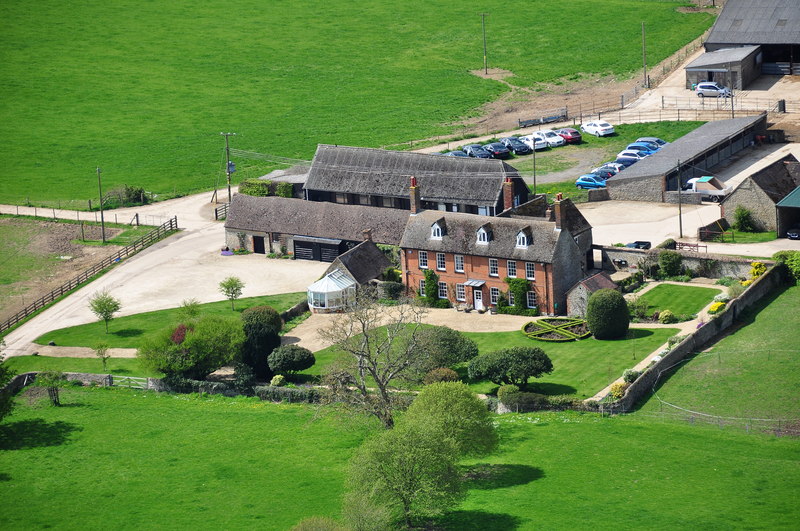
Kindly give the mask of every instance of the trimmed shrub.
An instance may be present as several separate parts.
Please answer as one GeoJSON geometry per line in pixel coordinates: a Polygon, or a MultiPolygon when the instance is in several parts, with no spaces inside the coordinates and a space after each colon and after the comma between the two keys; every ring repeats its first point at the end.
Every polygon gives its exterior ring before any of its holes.
{"type": "Polygon", "coordinates": [[[662,250],[658,256],[658,262],[662,277],[673,277],[681,274],[681,269],[682,257],[678,252],[669,250],[662,250]]]}
{"type": "Polygon", "coordinates": [[[254,388],[254,392],[256,396],[265,401],[297,403],[301,402],[310,403],[315,403],[319,402],[320,394],[316,389],[303,387],[297,388],[266,386],[259,386],[254,388]]]}
{"type": "Polygon", "coordinates": [[[236,362],[234,365],[234,382],[233,387],[240,395],[252,396],[252,390],[256,382],[255,374],[250,366],[240,362],[236,362]]]}
{"type": "Polygon", "coordinates": [[[626,369],[623,374],[623,378],[624,382],[631,384],[642,374],[642,372],[634,369],[626,369]]]}
{"type": "Polygon", "coordinates": [[[647,301],[637,296],[634,296],[627,302],[629,313],[632,316],[638,319],[645,319],[649,317],[649,305],[647,301]]]}
{"type": "Polygon", "coordinates": [[[504,401],[502,403],[512,411],[521,412],[534,411],[547,409],[550,404],[547,396],[538,393],[522,392],[507,394],[504,401]]]}
{"type": "Polygon", "coordinates": [[[625,391],[627,390],[631,383],[623,382],[618,382],[611,385],[610,391],[610,395],[612,399],[617,400],[621,399],[624,395],[625,391]]]}
{"type": "Polygon", "coordinates": [[[282,387],[286,385],[286,381],[284,376],[279,374],[274,376],[273,376],[270,382],[270,386],[277,387],[282,387]]]}
{"type": "Polygon", "coordinates": [[[479,380],[487,379],[497,384],[513,384],[523,388],[526,384],[529,378],[537,378],[545,374],[549,374],[554,370],[551,360],[541,349],[534,347],[512,347],[495,351],[476,357],[468,364],[468,372],[470,379],[479,380]]]}
{"type": "Polygon", "coordinates": [[[458,373],[451,369],[443,367],[441,368],[437,368],[432,370],[427,373],[423,380],[424,384],[428,385],[441,382],[450,382],[461,381],[458,373]]]}
{"type": "Polygon", "coordinates": [[[292,374],[296,372],[305,370],[313,366],[316,360],[312,352],[308,349],[295,345],[285,345],[279,347],[270,353],[268,357],[268,362],[270,370],[277,374],[292,374]]]}
{"type": "Polygon", "coordinates": [[[380,287],[383,291],[384,297],[391,300],[396,300],[400,298],[404,293],[405,287],[402,283],[398,282],[390,281],[380,283],[380,287]]]}
{"type": "Polygon", "coordinates": [[[587,304],[587,314],[586,318],[589,329],[597,339],[615,339],[624,337],[627,333],[630,321],[627,304],[622,294],[615,290],[609,289],[601,289],[591,295],[587,304]]]}
{"type": "Polygon", "coordinates": [[[179,393],[219,394],[227,396],[236,396],[237,392],[228,385],[221,382],[214,382],[184,378],[179,376],[167,376],[161,380],[166,387],[168,391],[179,393]]]}
{"type": "Polygon", "coordinates": [[[670,324],[678,322],[678,318],[674,315],[672,311],[668,310],[663,310],[665,311],[660,312],[658,320],[662,324],[670,324]]]}
{"type": "Polygon", "coordinates": [[[656,246],[656,248],[661,249],[668,249],[672,250],[676,249],[676,242],[673,238],[668,238],[656,246]]]}
{"type": "Polygon", "coordinates": [[[709,308],[708,313],[712,315],[720,312],[725,308],[726,304],[725,302],[716,302],[712,304],[709,308]]]}
{"type": "Polygon", "coordinates": [[[738,283],[738,279],[728,276],[723,276],[716,281],[716,284],[728,287],[734,284],[738,283]]]}
{"type": "Polygon", "coordinates": [[[279,333],[283,327],[283,323],[279,313],[270,306],[256,306],[244,310],[241,315],[245,337],[245,341],[242,347],[241,361],[253,368],[257,377],[262,380],[267,380],[275,374],[269,369],[268,357],[274,349],[280,346],[280,338],[279,333]]]}
{"type": "Polygon", "coordinates": [[[501,403],[505,403],[506,398],[512,395],[520,392],[519,386],[507,384],[509,385],[504,385],[500,386],[497,392],[497,398],[501,403]]]}
{"type": "Polygon", "coordinates": [[[445,326],[436,326],[422,329],[419,334],[419,348],[421,352],[418,356],[422,371],[426,372],[441,367],[450,367],[456,364],[470,361],[478,355],[478,348],[476,343],[462,333],[445,326]]]}
{"type": "Polygon", "coordinates": [[[240,182],[238,191],[243,194],[258,197],[264,197],[272,195],[272,183],[271,181],[256,179],[246,179],[240,182]]]}
{"type": "Polygon", "coordinates": [[[751,211],[742,205],[737,205],[737,206],[734,212],[734,222],[732,226],[733,229],[743,232],[755,232],[755,226],[751,211]]]}
{"type": "Polygon", "coordinates": [[[275,187],[275,195],[280,197],[289,198],[293,197],[293,187],[292,183],[286,182],[278,182],[275,187]]]}

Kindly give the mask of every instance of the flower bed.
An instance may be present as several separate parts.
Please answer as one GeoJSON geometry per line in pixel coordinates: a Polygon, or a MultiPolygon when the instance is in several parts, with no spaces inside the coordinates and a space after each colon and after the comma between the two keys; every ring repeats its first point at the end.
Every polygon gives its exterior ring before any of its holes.
{"type": "Polygon", "coordinates": [[[547,318],[536,321],[532,321],[523,326],[522,331],[528,338],[541,341],[560,342],[572,341],[584,339],[591,335],[585,320],[572,318],[547,318]]]}

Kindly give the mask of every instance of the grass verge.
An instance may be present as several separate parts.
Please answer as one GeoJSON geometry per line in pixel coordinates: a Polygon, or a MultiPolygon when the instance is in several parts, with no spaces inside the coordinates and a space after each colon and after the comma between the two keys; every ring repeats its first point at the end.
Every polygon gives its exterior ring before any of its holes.
{"type": "Polygon", "coordinates": [[[661,284],[639,296],[640,300],[645,300],[648,304],[648,311],[651,315],[654,311],[662,312],[669,309],[674,315],[693,315],[698,313],[702,308],[711,303],[714,296],[720,293],[718,289],[690,286],[682,286],[670,284],[661,284]]]}

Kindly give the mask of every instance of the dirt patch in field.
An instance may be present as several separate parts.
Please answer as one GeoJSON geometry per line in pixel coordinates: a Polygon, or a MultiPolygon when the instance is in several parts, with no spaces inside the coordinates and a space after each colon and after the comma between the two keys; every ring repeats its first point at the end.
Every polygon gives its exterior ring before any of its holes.
{"type": "MultiPolygon", "coordinates": [[[[81,245],[72,241],[81,239],[81,228],[79,224],[60,223],[51,221],[8,218],[0,218],[0,224],[18,228],[20,232],[29,233],[30,237],[20,242],[0,241],[5,256],[11,256],[22,252],[40,257],[48,265],[24,280],[0,286],[0,321],[7,319],[40,297],[48,293],[91,266],[118,251],[121,247],[112,245],[102,247],[81,245]]],[[[101,240],[101,227],[84,225],[85,238],[91,240],[101,240]]],[[[120,229],[106,228],[106,238],[112,238],[123,231],[120,229]]]]}

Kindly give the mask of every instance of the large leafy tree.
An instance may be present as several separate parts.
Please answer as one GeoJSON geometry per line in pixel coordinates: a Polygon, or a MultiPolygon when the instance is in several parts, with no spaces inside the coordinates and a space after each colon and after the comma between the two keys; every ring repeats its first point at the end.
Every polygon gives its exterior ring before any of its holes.
{"type": "Polygon", "coordinates": [[[529,378],[538,378],[553,371],[552,361],[539,347],[512,347],[494,351],[473,359],[468,366],[469,378],[476,380],[487,379],[498,384],[510,384],[522,387],[526,385],[529,378]]]}
{"type": "Polygon", "coordinates": [[[273,350],[280,346],[281,340],[279,333],[283,327],[283,323],[279,313],[270,306],[256,306],[244,310],[241,316],[245,338],[241,354],[241,362],[251,367],[257,378],[264,380],[270,379],[274,374],[269,366],[268,359],[273,350]]]}
{"type": "Polygon", "coordinates": [[[421,330],[420,337],[420,351],[418,357],[420,368],[424,372],[443,367],[450,367],[456,364],[469,361],[478,355],[478,348],[476,343],[462,333],[445,326],[432,326],[421,330]]]}
{"type": "Polygon", "coordinates": [[[353,410],[367,413],[378,418],[386,429],[394,426],[394,411],[407,402],[394,391],[397,381],[412,381],[420,377],[415,364],[419,353],[421,322],[424,309],[410,301],[391,308],[378,304],[376,290],[366,287],[359,290],[348,306],[347,311],[337,317],[329,328],[321,331],[321,335],[346,355],[330,368],[324,378],[330,401],[345,405],[353,410]]]}
{"type": "Polygon", "coordinates": [[[111,293],[106,290],[94,293],[89,299],[89,305],[92,312],[98,319],[104,321],[106,333],[108,333],[108,324],[113,318],[114,314],[118,312],[121,308],[121,302],[109,294],[111,293]]]}
{"type": "Polygon", "coordinates": [[[231,362],[240,351],[244,338],[241,324],[238,320],[212,316],[208,316],[188,325],[182,324],[166,329],[152,339],[145,342],[137,351],[137,355],[146,367],[163,372],[167,375],[193,379],[203,379],[210,373],[231,362]]]}
{"type": "Polygon", "coordinates": [[[4,340],[0,339],[0,422],[6,416],[10,414],[13,408],[14,402],[12,393],[2,390],[11,381],[15,374],[8,366],[4,364],[4,358],[3,351],[5,347],[5,343],[4,340]]]}

